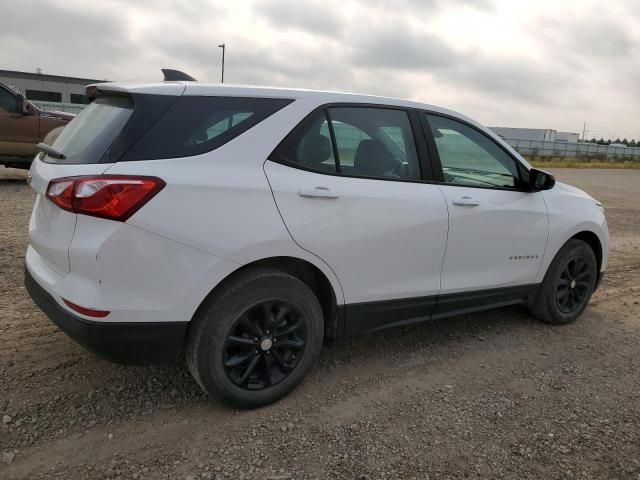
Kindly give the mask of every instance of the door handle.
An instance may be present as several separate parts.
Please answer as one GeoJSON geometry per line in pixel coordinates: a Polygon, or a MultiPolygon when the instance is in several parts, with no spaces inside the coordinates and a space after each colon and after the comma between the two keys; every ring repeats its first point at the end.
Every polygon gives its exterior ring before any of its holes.
{"type": "Polygon", "coordinates": [[[479,201],[472,198],[473,197],[465,196],[461,196],[463,197],[454,198],[452,201],[453,205],[464,206],[477,206],[481,203],[479,201]]]}
{"type": "Polygon", "coordinates": [[[306,198],[336,199],[339,198],[339,195],[331,191],[328,187],[321,186],[317,186],[313,188],[300,189],[298,192],[299,196],[306,198]]]}

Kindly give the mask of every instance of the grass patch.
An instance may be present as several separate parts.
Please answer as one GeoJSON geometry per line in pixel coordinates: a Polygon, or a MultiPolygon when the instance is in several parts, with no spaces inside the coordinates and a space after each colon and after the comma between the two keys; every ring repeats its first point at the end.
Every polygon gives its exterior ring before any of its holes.
{"type": "Polygon", "coordinates": [[[606,168],[625,169],[640,169],[640,158],[631,160],[615,159],[606,159],[594,157],[556,157],[524,156],[530,163],[537,168],[593,168],[602,169],[606,168]]]}

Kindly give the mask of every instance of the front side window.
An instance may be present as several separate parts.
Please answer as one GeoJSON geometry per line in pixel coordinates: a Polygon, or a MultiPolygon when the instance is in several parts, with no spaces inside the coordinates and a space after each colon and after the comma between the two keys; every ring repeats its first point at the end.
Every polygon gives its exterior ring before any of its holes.
{"type": "Polygon", "coordinates": [[[465,124],[449,118],[427,114],[427,119],[432,131],[442,166],[445,183],[476,187],[514,187],[518,185],[519,179],[518,169],[515,160],[510,156],[492,140],[480,132],[465,124]]]}
{"type": "Polygon", "coordinates": [[[3,88],[0,87],[0,112],[15,113],[17,110],[17,103],[16,96],[3,88]]]}
{"type": "Polygon", "coordinates": [[[333,107],[317,112],[307,123],[303,130],[286,153],[286,160],[317,171],[329,173],[339,173],[344,175],[371,178],[404,179],[420,179],[419,161],[407,111],[383,108],[363,107],[333,107]],[[336,159],[333,152],[337,152],[336,159]]]}

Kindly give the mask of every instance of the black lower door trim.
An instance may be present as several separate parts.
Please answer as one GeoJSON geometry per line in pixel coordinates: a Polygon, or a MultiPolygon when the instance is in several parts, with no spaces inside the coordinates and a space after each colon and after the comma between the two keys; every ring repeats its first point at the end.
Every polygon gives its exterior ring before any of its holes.
{"type": "Polygon", "coordinates": [[[429,320],[431,313],[436,304],[436,296],[379,301],[344,305],[345,336],[354,336],[382,329],[429,320]]]}
{"type": "Polygon", "coordinates": [[[355,336],[383,329],[468,313],[511,305],[526,304],[531,297],[538,290],[539,284],[532,284],[519,286],[499,288],[468,292],[422,297],[369,302],[343,305],[338,313],[340,317],[344,319],[344,336],[355,336]]]}
{"type": "Polygon", "coordinates": [[[476,291],[447,294],[438,296],[437,304],[431,316],[434,319],[457,315],[522,303],[526,302],[530,295],[534,293],[539,285],[536,284],[522,286],[498,288],[476,291]]]}

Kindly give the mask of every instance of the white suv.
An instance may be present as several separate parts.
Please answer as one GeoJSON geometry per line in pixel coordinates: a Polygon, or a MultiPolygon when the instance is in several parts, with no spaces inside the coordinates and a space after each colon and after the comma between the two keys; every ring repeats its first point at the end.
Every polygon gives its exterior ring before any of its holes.
{"type": "Polygon", "coordinates": [[[540,319],[557,325],[573,321],[584,310],[607,265],[609,235],[602,206],[585,192],[554,181],[551,175],[535,169],[495,134],[466,117],[438,107],[394,99],[324,92],[228,86],[191,82],[130,85],[113,83],[90,86],[88,93],[96,98],[32,164],[30,182],[38,194],[30,222],[25,281],[29,294],[54,323],[84,346],[113,362],[132,363],[168,362],[184,351],[191,372],[205,391],[238,406],[253,407],[273,402],[292,390],[317,362],[324,337],[340,337],[506,305],[524,304],[540,319]]]}

